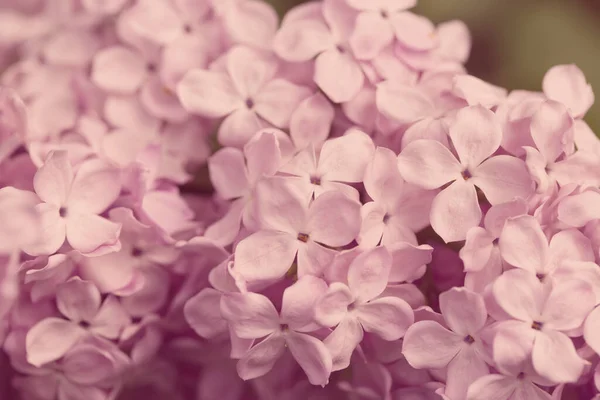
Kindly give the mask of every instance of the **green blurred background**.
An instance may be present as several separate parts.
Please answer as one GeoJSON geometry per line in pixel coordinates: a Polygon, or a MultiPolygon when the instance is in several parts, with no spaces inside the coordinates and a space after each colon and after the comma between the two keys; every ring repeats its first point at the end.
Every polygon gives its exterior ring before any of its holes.
{"type": "MultiPolygon", "coordinates": [[[[470,73],[496,84],[511,89],[520,89],[540,90],[544,73],[552,66],[558,64],[575,63],[583,70],[588,80],[596,90],[598,100],[585,118],[596,133],[600,135],[600,0],[420,0],[419,5],[414,11],[430,18],[435,22],[457,19],[463,20],[471,30],[474,42],[471,58],[467,66],[470,73]]],[[[282,13],[294,5],[304,0],[268,0],[282,13]]]]}

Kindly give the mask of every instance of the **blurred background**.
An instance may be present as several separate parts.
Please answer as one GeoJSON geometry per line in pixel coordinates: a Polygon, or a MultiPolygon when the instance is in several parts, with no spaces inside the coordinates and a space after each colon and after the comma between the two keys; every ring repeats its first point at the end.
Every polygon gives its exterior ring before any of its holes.
{"type": "MultiPolygon", "coordinates": [[[[419,0],[419,5],[414,11],[429,18],[437,23],[453,19],[463,20],[471,29],[473,40],[473,47],[470,60],[467,66],[470,73],[498,85],[511,89],[541,90],[541,83],[545,72],[553,65],[559,64],[576,63],[583,71],[595,90],[597,101],[585,118],[594,131],[600,135],[600,0],[419,0]]],[[[294,5],[305,0],[268,0],[282,13],[294,5]]]]}

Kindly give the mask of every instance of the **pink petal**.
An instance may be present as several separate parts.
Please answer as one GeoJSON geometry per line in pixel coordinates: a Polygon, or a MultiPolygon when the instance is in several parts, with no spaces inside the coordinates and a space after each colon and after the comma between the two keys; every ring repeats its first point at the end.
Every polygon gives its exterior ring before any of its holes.
{"type": "Polygon", "coordinates": [[[511,201],[517,198],[528,199],[533,192],[533,183],[529,173],[524,162],[518,158],[506,155],[499,155],[491,158],[485,161],[473,171],[473,175],[471,182],[482,190],[489,202],[493,205],[511,201]]]}
{"type": "Polygon", "coordinates": [[[445,320],[451,330],[460,335],[473,335],[480,331],[485,325],[487,318],[487,312],[483,297],[479,294],[475,293],[463,288],[453,288],[440,295],[440,309],[445,320]]]}
{"type": "Polygon", "coordinates": [[[185,109],[192,113],[196,113],[211,118],[219,118],[227,115],[237,109],[244,107],[244,100],[237,91],[231,79],[223,73],[195,69],[188,72],[179,83],[177,86],[177,93],[182,104],[185,109]]]}
{"type": "Polygon", "coordinates": [[[384,147],[377,147],[373,156],[365,171],[363,182],[370,197],[382,205],[387,206],[397,197],[397,193],[390,194],[389,192],[401,191],[404,183],[397,167],[397,157],[395,153],[389,149],[384,147]]]}
{"type": "Polygon", "coordinates": [[[588,282],[578,279],[571,279],[553,285],[552,291],[546,300],[542,314],[543,316],[544,326],[551,330],[562,331],[568,331],[578,328],[583,322],[586,317],[594,307],[596,302],[595,294],[592,287],[588,282]]]}
{"type": "Polygon", "coordinates": [[[410,12],[395,13],[390,19],[398,41],[410,49],[420,51],[429,50],[437,45],[438,40],[433,23],[428,19],[422,16],[417,15],[410,12]]]}
{"type": "Polygon", "coordinates": [[[544,75],[543,86],[543,93],[551,99],[561,102],[569,107],[572,113],[575,118],[581,118],[589,109],[594,101],[594,94],[583,73],[575,64],[568,65],[559,65],[552,68],[544,75]]]}
{"type": "Polygon", "coordinates": [[[232,202],[228,211],[223,217],[208,227],[204,233],[205,237],[215,241],[215,243],[224,246],[226,246],[234,242],[239,233],[242,221],[242,215],[246,206],[246,200],[242,198],[232,202]]]}
{"type": "Polygon", "coordinates": [[[228,116],[225,119],[219,127],[218,135],[219,143],[223,146],[227,146],[241,148],[254,136],[256,132],[265,126],[265,124],[253,110],[245,108],[241,108],[234,111],[228,116]]]}
{"type": "Polygon", "coordinates": [[[372,139],[365,133],[357,129],[350,129],[344,136],[327,141],[323,146],[319,156],[318,171],[326,180],[345,182],[362,182],[366,167],[373,156],[375,149],[372,139]]]}
{"type": "Polygon", "coordinates": [[[346,316],[348,312],[347,308],[354,300],[352,293],[348,287],[344,284],[339,282],[332,282],[328,289],[318,300],[315,306],[315,320],[322,325],[326,327],[332,327],[340,323],[346,316]]]}
{"type": "Polygon", "coordinates": [[[390,341],[396,340],[400,338],[405,334],[408,327],[412,325],[414,321],[414,317],[412,309],[408,303],[401,299],[393,297],[383,297],[371,301],[356,308],[353,313],[360,322],[365,331],[376,334],[385,340],[390,341]]]}
{"type": "Polygon", "coordinates": [[[278,170],[282,161],[281,151],[279,141],[276,135],[271,132],[262,132],[258,137],[253,140],[244,147],[244,153],[246,158],[249,180],[254,183],[265,176],[273,176],[278,170]]]}
{"type": "Polygon", "coordinates": [[[498,369],[503,372],[515,376],[523,371],[523,366],[531,363],[531,354],[536,336],[536,331],[531,328],[531,323],[512,320],[500,322],[497,326],[497,330],[493,340],[493,357],[498,369]]]}
{"type": "Polygon", "coordinates": [[[457,180],[438,194],[433,201],[430,214],[431,225],[437,234],[447,243],[466,239],[468,230],[480,224],[482,214],[479,205],[476,190],[474,185],[467,181],[461,180],[457,180]]]}
{"type": "Polygon", "coordinates": [[[542,302],[544,298],[544,289],[543,285],[534,274],[528,271],[520,269],[514,269],[506,272],[497,279],[492,288],[494,297],[499,306],[512,317],[521,321],[527,322],[539,320],[542,313],[542,302]]]}
{"type": "Polygon", "coordinates": [[[40,168],[34,177],[33,184],[36,192],[42,201],[52,204],[59,207],[65,204],[70,190],[73,179],[73,172],[69,162],[67,153],[63,151],[54,151],[49,154],[44,165],[40,168]]]}
{"type": "Polygon", "coordinates": [[[290,122],[290,135],[297,149],[303,149],[311,145],[319,149],[329,135],[334,118],[334,108],[324,95],[320,93],[316,93],[302,101],[298,106],[292,115],[290,122]]]}
{"type": "Polygon", "coordinates": [[[597,334],[600,328],[600,307],[596,307],[592,312],[590,312],[585,321],[584,330],[584,338],[586,342],[596,353],[600,354],[600,335],[597,334]]]}
{"type": "Polygon", "coordinates": [[[468,387],[467,400],[505,400],[510,399],[513,394],[517,389],[517,381],[513,378],[497,374],[481,376],[468,387]]]}
{"type": "Polygon", "coordinates": [[[412,86],[401,84],[391,80],[388,80],[377,84],[376,97],[376,101],[377,109],[385,116],[401,124],[411,124],[430,116],[434,110],[432,101],[420,90],[412,86]],[[403,104],[403,107],[398,107],[398,104],[403,104]]]}
{"type": "Polygon", "coordinates": [[[496,205],[489,209],[484,219],[484,227],[496,238],[500,236],[505,223],[509,218],[521,216],[527,213],[527,203],[522,199],[519,199],[496,205]]]}
{"type": "Polygon", "coordinates": [[[502,132],[500,124],[493,112],[481,106],[471,106],[460,110],[457,114],[455,121],[450,125],[449,133],[462,165],[471,170],[474,169],[497,150],[500,144],[502,137],[502,132]]]}
{"type": "Polygon", "coordinates": [[[66,225],[66,238],[70,245],[76,250],[84,254],[94,252],[105,246],[112,246],[118,243],[121,226],[97,215],[78,213],[67,218],[66,225]]]}
{"type": "Polygon", "coordinates": [[[332,358],[326,346],[319,340],[314,337],[304,334],[290,331],[285,334],[286,344],[295,359],[307,375],[309,382],[314,385],[319,385],[323,386],[327,384],[332,370],[332,358]]]}
{"type": "Polygon", "coordinates": [[[585,191],[585,192],[565,198],[558,204],[558,219],[567,224],[574,227],[583,227],[589,222],[595,219],[600,219],[600,193],[593,191],[585,191]]]}
{"type": "Polygon", "coordinates": [[[209,339],[213,338],[227,331],[228,325],[227,321],[221,316],[220,305],[222,294],[216,290],[209,288],[205,288],[185,303],[184,310],[185,319],[195,332],[201,337],[209,339]]]}
{"type": "Polygon", "coordinates": [[[288,325],[291,330],[298,331],[304,331],[309,332],[316,329],[314,321],[314,313],[315,305],[318,300],[327,291],[327,284],[322,279],[308,275],[303,277],[284,290],[281,311],[281,318],[282,322],[288,325]]]}
{"type": "Polygon", "coordinates": [[[462,337],[446,329],[436,322],[432,321],[421,321],[414,324],[409,328],[404,336],[402,351],[407,360],[412,367],[417,369],[430,368],[443,368],[447,366],[460,350],[464,342],[462,337]]]}
{"type": "Polygon", "coordinates": [[[537,333],[532,353],[533,365],[537,373],[544,378],[556,383],[567,383],[576,382],[580,377],[587,362],[578,356],[572,341],[565,335],[559,332],[548,330],[537,333]]]}
{"type": "Polygon", "coordinates": [[[550,256],[554,265],[549,267],[562,266],[564,262],[569,260],[574,261],[595,261],[594,251],[590,241],[583,233],[576,229],[566,229],[559,232],[552,237],[549,247],[550,249],[550,256]]]}
{"type": "Polygon", "coordinates": [[[282,278],[291,266],[298,249],[299,242],[296,237],[284,232],[270,231],[263,230],[255,233],[240,242],[235,249],[235,270],[247,281],[273,281],[282,278]]]}
{"type": "Polygon", "coordinates": [[[574,133],[574,120],[564,105],[558,102],[552,101],[545,101],[540,106],[537,112],[532,116],[531,123],[531,135],[537,148],[548,162],[556,160],[566,149],[566,144],[572,140],[574,133]]]}
{"type": "Polygon", "coordinates": [[[459,75],[453,78],[454,85],[452,91],[454,95],[466,100],[469,106],[474,106],[479,105],[485,107],[486,109],[490,109],[502,103],[507,95],[507,90],[503,88],[492,85],[480,79],[470,75],[459,75]]]}
{"type": "Polygon", "coordinates": [[[171,122],[185,122],[189,116],[188,112],[183,108],[178,98],[174,92],[164,84],[160,78],[155,76],[149,79],[142,87],[140,93],[140,101],[150,114],[158,118],[171,122]]]}
{"type": "Polygon", "coordinates": [[[66,233],[66,224],[64,219],[60,217],[59,211],[59,207],[46,203],[42,203],[35,207],[40,216],[40,236],[38,240],[33,243],[24,246],[24,250],[27,254],[34,255],[49,255],[54,253],[64,244],[66,233]]]}
{"type": "Polygon", "coordinates": [[[73,322],[77,323],[81,321],[91,321],[98,311],[101,303],[101,296],[99,291],[93,283],[79,279],[78,277],[75,277],[57,287],[56,296],[57,307],[62,314],[73,322]]]}
{"type": "Polygon", "coordinates": [[[357,95],[363,86],[364,80],[364,74],[356,61],[352,59],[350,55],[346,53],[342,53],[335,49],[331,49],[320,54],[316,59],[314,81],[333,103],[341,103],[349,101],[357,95]]]}
{"type": "Polygon", "coordinates": [[[309,234],[309,231],[301,232],[307,229],[306,222],[309,214],[308,205],[302,195],[293,184],[293,182],[285,177],[273,177],[273,178],[261,180],[256,186],[254,199],[256,200],[258,218],[263,228],[275,230],[288,233],[291,235],[297,235],[301,233],[309,234]]]}
{"type": "Polygon", "coordinates": [[[336,250],[328,248],[314,241],[310,240],[306,243],[301,243],[297,256],[297,276],[300,278],[306,275],[310,275],[320,277],[324,275],[332,261],[336,253],[336,250]]]}
{"type": "Polygon", "coordinates": [[[101,50],[94,58],[91,78],[94,83],[106,91],[118,94],[132,94],[141,86],[147,75],[146,65],[141,56],[133,51],[121,46],[115,46],[101,50]]]}
{"type": "Polygon", "coordinates": [[[248,188],[248,179],[246,175],[246,169],[244,155],[240,150],[233,148],[223,148],[210,157],[208,161],[209,172],[211,181],[217,192],[220,196],[227,200],[242,197],[248,188]]]}
{"type": "Polygon", "coordinates": [[[27,333],[26,340],[27,362],[37,367],[41,367],[43,365],[59,359],[81,339],[84,335],[85,331],[77,325],[69,321],[57,318],[45,318],[32,327],[27,333]]]}
{"type": "Polygon", "coordinates": [[[118,339],[124,329],[131,324],[131,318],[119,300],[114,295],[108,295],[100,307],[97,313],[90,322],[89,332],[103,337],[109,339],[118,339]]]}
{"type": "Polygon", "coordinates": [[[81,213],[88,213],[99,214],[106,210],[119,196],[121,189],[120,178],[121,174],[119,169],[115,168],[104,162],[99,160],[92,160],[84,163],[80,166],[73,181],[67,203],[67,216],[70,212],[81,213]]]}
{"type": "Polygon", "coordinates": [[[377,13],[371,12],[360,13],[356,21],[356,25],[349,42],[355,56],[361,60],[370,60],[374,58],[386,47],[394,41],[394,33],[387,21],[377,13]]]}
{"type": "Polygon", "coordinates": [[[361,207],[361,218],[362,216],[361,230],[356,239],[361,246],[368,248],[377,246],[380,242],[386,226],[383,220],[386,214],[385,210],[380,205],[375,202],[368,202],[361,207]]]}
{"type": "Polygon", "coordinates": [[[346,369],[350,364],[351,358],[354,351],[363,339],[363,328],[355,317],[348,317],[343,319],[335,329],[325,338],[324,343],[332,357],[332,371],[336,371],[346,369]]]}
{"type": "Polygon", "coordinates": [[[284,22],[274,38],[274,50],[277,55],[287,61],[294,62],[308,61],[329,48],[333,47],[333,39],[327,26],[321,21],[314,19],[306,19],[304,20],[284,22]]]}
{"type": "Polygon", "coordinates": [[[309,209],[308,220],[307,224],[309,233],[312,240],[334,247],[344,246],[352,241],[358,234],[360,230],[360,203],[350,199],[344,194],[340,192],[330,191],[319,196],[311,205],[309,209]]]}
{"type": "Polygon", "coordinates": [[[193,213],[187,204],[177,191],[155,190],[146,193],[143,199],[140,212],[147,218],[146,222],[153,224],[167,235],[171,235],[180,231],[188,227],[193,217],[193,213]]]}
{"type": "Polygon", "coordinates": [[[401,282],[410,281],[418,279],[418,272],[422,267],[431,262],[433,249],[430,245],[423,245],[417,246],[404,242],[400,242],[388,247],[392,256],[392,266],[388,280],[391,282],[401,282]]]}
{"type": "Polygon", "coordinates": [[[254,379],[264,375],[272,369],[276,361],[284,354],[286,347],[286,341],[280,333],[276,332],[271,334],[261,342],[255,345],[241,358],[237,364],[237,371],[241,379],[246,380],[254,379]]]}
{"type": "Polygon", "coordinates": [[[491,256],[492,251],[494,247],[493,244],[494,237],[484,229],[480,227],[474,227],[467,232],[466,241],[464,245],[459,252],[459,255],[464,264],[465,271],[469,272],[478,271],[485,267],[491,256]]]}
{"type": "Polygon", "coordinates": [[[576,152],[576,153],[561,161],[556,163],[550,167],[550,173],[560,185],[564,186],[570,183],[574,183],[584,186],[600,186],[600,158],[591,152],[581,151],[576,152]]]}
{"type": "Polygon", "coordinates": [[[259,53],[247,47],[240,46],[236,46],[226,55],[226,68],[228,73],[237,92],[244,99],[251,99],[255,100],[254,96],[258,93],[265,84],[270,81],[276,70],[276,64],[259,53]]]}
{"type": "Polygon", "coordinates": [[[252,46],[257,48],[270,49],[273,38],[277,30],[278,22],[278,18],[277,14],[272,6],[261,1],[251,0],[252,1],[235,2],[226,13],[224,18],[225,28],[234,41],[252,46]]]}
{"type": "Polygon", "coordinates": [[[182,22],[171,2],[163,0],[157,0],[152,2],[144,1],[139,1],[127,11],[129,28],[138,35],[156,44],[167,44],[174,40],[180,33],[182,28],[182,22]]]}
{"type": "Polygon", "coordinates": [[[490,372],[486,363],[481,357],[472,344],[471,346],[462,349],[450,363],[448,367],[446,386],[444,393],[451,398],[455,399],[464,398],[470,385],[479,378],[486,375],[490,372]]]}
{"type": "Polygon", "coordinates": [[[245,339],[252,339],[264,337],[279,329],[279,315],[272,303],[268,298],[260,294],[248,292],[249,293],[227,293],[222,296],[220,304],[221,314],[230,324],[238,337],[245,339]]]}
{"type": "Polygon", "coordinates": [[[275,79],[265,85],[260,92],[255,97],[256,104],[255,109],[258,114],[267,121],[277,127],[283,128],[288,127],[293,113],[298,107],[300,103],[310,95],[310,89],[299,86],[282,79],[275,79]]]}
{"type": "Polygon", "coordinates": [[[365,251],[353,260],[348,271],[348,285],[357,303],[364,303],[376,297],[383,292],[388,282],[391,266],[392,258],[386,247],[378,247],[373,249],[365,251]]]}
{"type": "Polygon", "coordinates": [[[462,168],[460,164],[448,149],[438,141],[430,140],[416,140],[405,147],[398,157],[398,165],[401,175],[405,180],[418,186],[428,189],[435,189],[455,179],[462,179],[462,168]]]}
{"type": "Polygon", "coordinates": [[[543,232],[540,225],[534,217],[525,215],[507,220],[500,236],[499,244],[502,257],[507,262],[516,267],[521,268],[533,273],[542,272],[544,268],[549,261],[549,249],[546,237],[543,232]]]}
{"type": "Polygon", "coordinates": [[[132,317],[141,317],[156,312],[164,306],[168,300],[170,285],[170,276],[166,269],[154,264],[150,264],[141,267],[139,269],[143,277],[144,282],[140,289],[129,295],[122,298],[121,302],[123,306],[132,317]]]}

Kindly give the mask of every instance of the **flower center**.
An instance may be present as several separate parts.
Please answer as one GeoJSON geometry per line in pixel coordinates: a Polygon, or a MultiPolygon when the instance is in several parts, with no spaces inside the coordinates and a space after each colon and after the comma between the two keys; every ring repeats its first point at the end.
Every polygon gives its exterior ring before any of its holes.
{"type": "Polygon", "coordinates": [[[141,256],[143,253],[143,252],[140,248],[134,247],[131,251],[131,256],[136,258],[141,256]]]}
{"type": "Polygon", "coordinates": [[[540,331],[543,327],[543,323],[538,321],[534,321],[531,326],[532,329],[540,331]]]}
{"type": "Polygon", "coordinates": [[[192,28],[189,24],[185,24],[187,25],[184,25],[183,29],[185,33],[189,33],[188,34],[192,32],[192,28]]]}
{"type": "Polygon", "coordinates": [[[248,98],[245,100],[245,104],[248,109],[252,109],[253,108],[255,104],[253,100],[254,99],[248,98]]]}
{"type": "Polygon", "coordinates": [[[60,207],[59,209],[59,213],[60,217],[65,218],[67,215],[68,214],[67,209],[66,207],[60,207]]]}
{"type": "Polygon", "coordinates": [[[470,172],[471,171],[465,170],[462,173],[462,177],[466,180],[470,179],[471,177],[472,179],[472,176],[470,172]]]}
{"type": "Polygon", "coordinates": [[[146,68],[149,73],[153,73],[156,72],[157,67],[156,64],[152,63],[148,63],[146,66],[146,68]]]}
{"type": "Polygon", "coordinates": [[[543,282],[546,276],[545,274],[541,273],[537,273],[536,276],[540,282],[543,282]]]}
{"type": "Polygon", "coordinates": [[[304,233],[299,233],[297,237],[298,240],[304,243],[306,243],[309,239],[309,235],[304,233]]]}
{"type": "Polygon", "coordinates": [[[467,335],[463,340],[463,341],[468,344],[472,344],[476,341],[475,340],[471,335],[467,335]]]}
{"type": "Polygon", "coordinates": [[[321,185],[321,178],[317,176],[311,176],[310,179],[310,183],[314,185],[321,185]]]}
{"type": "Polygon", "coordinates": [[[387,213],[383,216],[383,223],[386,224],[387,224],[387,223],[389,220],[391,216],[387,213]]]}
{"type": "Polygon", "coordinates": [[[283,332],[285,332],[289,331],[289,326],[286,324],[281,324],[280,326],[280,330],[283,332]]]}
{"type": "Polygon", "coordinates": [[[389,17],[389,15],[387,11],[385,10],[380,10],[380,14],[383,19],[388,19],[389,17]]]}

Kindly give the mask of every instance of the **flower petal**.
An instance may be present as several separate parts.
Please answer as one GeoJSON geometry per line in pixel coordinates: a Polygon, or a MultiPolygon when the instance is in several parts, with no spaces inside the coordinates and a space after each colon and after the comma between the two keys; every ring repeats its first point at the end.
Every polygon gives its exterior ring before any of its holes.
{"type": "Polygon", "coordinates": [[[73,277],[68,281],[59,285],[56,290],[56,297],[57,307],[62,314],[73,322],[77,323],[81,321],[91,321],[99,310],[101,301],[101,296],[99,291],[95,285],[88,281],[84,281],[77,277],[73,277]]]}
{"type": "Polygon", "coordinates": [[[310,206],[309,211],[307,225],[310,238],[315,241],[333,247],[343,246],[348,244],[358,236],[361,221],[360,214],[360,203],[350,199],[344,194],[338,191],[329,191],[320,195],[310,206]]]}
{"type": "Polygon", "coordinates": [[[198,335],[204,338],[210,339],[228,331],[228,322],[221,316],[220,305],[222,293],[211,288],[205,288],[186,302],[183,311],[187,322],[198,335]]]}
{"type": "Polygon", "coordinates": [[[332,371],[336,371],[346,369],[350,364],[351,358],[354,351],[358,346],[362,340],[364,335],[362,327],[356,318],[348,317],[342,320],[333,331],[325,338],[324,343],[332,357],[332,371]]]}
{"type": "Polygon", "coordinates": [[[287,346],[295,359],[307,375],[309,382],[314,385],[319,385],[323,386],[327,384],[332,370],[332,357],[324,343],[314,337],[305,334],[289,331],[285,336],[287,346]]]}
{"type": "Polygon", "coordinates": [[[281,320],[293,330],[298,331],[312,331],[316,329],[314,321],[314,311],[317,300],[327,291],[327,284],[321,279],[310,275],[306,275],[284,290],[281,311],[281,320]]]}
{"type": "Polygon", "coordinates": [[[93,61],[91,78],[94,83],[106,91],[118,94],[132,94],[141,86],[147,75],[146,65],[143,59],[140,55],[133,51],[121,46],[113,46],[102,50],[96,54],[93,61]]]}
{"type": "Polygon", "coordinates": [[[398,156],[398,167],[403,178],[407,181],[420,187],[428,189],[436,189],[453,180],[462,179],[461,173],[463,169],[455,157],[444,145],[437,141],[424,139],[420,139],[412,142],[407,145],[398,156]]]}
{"type": "Polygon", "coordinates": [[[265,85],[260,92],[255,97],[256,104],[255,109],[258,114],[267,121],[277,127],[281,128],[285,128],[289,126],[293,112],[298,108],[299,104],[311,94],[310,90],[305,87],[296,85],[283,79],[275,79],[265,85]]]}
{"type": "Polygon", "coordinates": [[[467,232],[472,228],[479,225],[482,215],[477,196],[475,186],[469,182],[459,179],[443,190],[435,197],[432,204],[430,217],[431,225],[435,231],[446,243],[463,240],[467,237],[467,232]]]}
{"type": "Polygon", "coordinates": [[[530,128],[532,137],[537,148],[548,162],[555,161],[567,148],[567,144],[572,142],[574,134],[574,120],[565,106],[558,102],[549,100],[542,103],[536,113],[532,115],[530,128]]]}
{"type": "Polygon", "coordinates": [[[254,379],[262,376],[271,371],[276,361],[284,354],[286,347],[286,341],[280,333],[276,332],[271,334],[261,342],[253,346],[237,363],[237,371],[241,379],[246,380],[254,379]]]}
{"type": "Polygon", "coordinates": [[[237,109],[244,107],[243,100],[237,91],[231,79],[225,73],[195,69],[188,72],[182,79],[177,86],[177,93],[182,104],[185,109],[192,113],[196,113],[211,118],[220,118],[232,112],[237,109]]]}
{"type": "Polygon", "coordinates": [[[314,313],[316,321],[326,327],[332,327],[340,323],[348,313],[348,307],[354,300],[353,296],[349,288],[344,284],[340,282],[333,282],[326,291],[317,301],[314,313]]]}
{"type": "Polygon", "coordinates": [[[499,306],[507,313],[514,318],[526,322],[532,322],[538,320],[542,312],[543,302],[545,298],[543,285],[534,274],[528,271],[520,269],[514,269],[505,272],[497,279],[492,288],[494,297],[499,306]]]}
{"type": "Polygon", "coordinates": [[[121,189],[121,171],[100,160],[92,160],[83,163],[79,168],[74,178],[66,206],[68,207],[67,212],[88,213],[99,214],[106,210],[119,196],[121,189]]]}
{"type": "Polygon", "coordinates": [[[487,312],[483,297],[480,294],[472,292],[464,288],[453,288],[440,295],[440,309],[448,327],[456,333],[462,335],[474,335],[484,327],[487,319],[487,312]]]}
{"type": "Polygon", "coordinates": [[[360,14],[357,18],[355,28],[349,40],[350,47],[351,47],[355,56],[361,60],[370,60],[378,56],[383,49],[393,42],[394,38],[394,33],[391,27],[379,13],[369,13],[365,12],[360,14]]]}
{"type": "Polygon", "coordinates": [[[323,94],[319,92],[303,100],[298,106],[292,115],[290,122],[290,135],[297,149],[303,149],[311,145],[319,149],[329,135],[335,112],[332,105],[323,94]]]}
{"type": "Polygon", "coordinates": [[[76,250],[84,254],[94,252],[105,246],[113,246],[118,243],[121,229],[121,224],[117,224],[110,221],[97,215],[91,214],[78,213],[68,217],[66,221],[66,238],[70,245],[76,250]]]}
{"type": "Polygon", "coordinates": [[[85,331],[77,325],[69,321],[57,318],[45,318],[32,327],[27,333],[25,347],[26,345],[27,361],[31,364],[37,367],[59,359],[81,339],[84,335],[85,331]]]}
{"type": "Polygon", "coordinates": [[[575,118],[581,118],[589,109],[594,101],[594,94],[583,73],[575,64],[568,65],[559,65],[552,68],[548,71],[544,77],[542,86],[545,95],[554,100],[561,102],[569,107],[572,113],[575,118]]]}
{"type": "Polygon", "coordinates": [[[452,332],[443,327],[439,323],[432,321],[419,321],[408,328],[404,336],[402,351],[407,360],[412,367],[417,369],[430,368],[445,368],[460,350],[463,343],[463,337],[452,332]]]}
{"type": "Polygon", "coordinates": [[[527,199],[533,192],[533,183],[530,175],[524,162],[518,158],[506,155],[501,155],[490,158],[484,162],[473,171],[473,176],[470,181],[482,190],[489,202],[494,205],[515,200],[516,198],[527,199]]]}
{"type": "Polygon", "coordinates": [[[372,139],[365,133],[357,129],[351,129],[343,136],[327,141],[323,146],[319,155],[318,170],[327,180],[345,182],[362,182],[367,165],[373,156],[375,149],[372,139]]]}
{"type": "Polygon", "coordinates": [[[600,219],[600,193],[593,191],[586,191],[582,193],[567,197],[560,202],[558,206],[558,219],[563,222],[575,227],[582,227],[592,220],[596,219],[600,219]]]}
{"type": "Polygon", "coordinates": [[[504,227],[500,236],[499,245],[500,251],[504,260],[514,266],[535,273],[543,273],[544,269],[549,261],[549,248],[547,240],[538,221],[534,217],[526,215],[509,219],[505,222],[504,227]]]}
{"type": "Polygon", "coordinates": [[[387,285],[391,268],[392,258],[388,250],[384,247],[380,246],[366,251],[356,257],[349,266],[348,275],[348,285],[357,302],[362,303],[366,302],[376,297],[381,294],[387,285]]]}
{"type": "Polygon", "coordinates": [[[365,331],[376,334],[385,340],[390,341],[399,339],[405,334],[408,327],[412,325],[414,321],[414,315],[412,309],[408,303],[401,299],[393,297],[383,297],[371,301],[365,304],[362,304],[355,309],[353,313],[360,322],[365,331]]]}
{"type": "Polygon", "coordinates": [[[266,297],[256,293],[248,292],[246,293],[227,293],[222,296],[220,304],[221,314],[230,324],[237,336],[243,339],[256,339],[267,336],[279,329],[279,314],[270,300],[266,297]]]}
{"type": "Polygon", "coordinates": [[[248,188],[248,179],[246,175],[246,167],[243,153],[239,149],[226,147],[218,151],[209,158],[208,163],[209,173],[211,181],[215,189],[220,196],[227,200],[235,199],[242,196],[248,188]]]}
{"type": "Polygon", "coordinates": [[[592,312],[590,312],[586,319],[584,327],[584,337],[586,342],[596,353],[600,354],[600,336],[598,334],[600,327],[600,307],[596,307],[592,312]]]}
{"type": "Polygon", "coordinates": [[[346,53],[342,53],[335,49],[331,49],[320,54],[316,59],[314,81],[319,87],[329,98],[333,103],[341,103],[349,101],[357,95],[363,86],[364,82],[364,75],[360,67],[356,61],[352,59],[350,55],[346,53]]]}
{"type": "Polygon", "coordinates": [[[575,329],[581,326],[587,316],[594,307],[596,302],[596,297],[592,287],[589,283],[580,279],[572,279],[555,283],[550,294],[546,300],[542,313],[543,317],[544,326],[551,330],[562,331],[567,331],[575,329]]]}
{"type": "Polygon", "coordinates": [[[53,151],[48,156],[44,165],[40,167],[34,177],[33,184],[35,191],[42,201],[52,204],[59,207],[65,205],[71,186],[74,175],[66,151],[53,151]]]}
{"type": "Polygon", "coordinates": [[[493,154],[499,148],[502,137],[501,125],[493,112],[481,106],[472,106],[461,109],[457,114],[455,120],[450,126],[449,135],[456,150],[462,165],[472,170],[493,154]]]}
{"type": "Polygon", "coordinates": [[[387,117],[401,124],[411,124],[429,116],[434,112],[434,106],[431,100],[420,90],[412,86],[398,83],[392,80],[388,80],[377,84],[376,95],[376,103],[378,111],[387,117]],[[402,107],[397,106],[402,103],[402,107]]]}
{"type": "Polygon", "coordinates": [[[305,19],[303,20],[285,22],[275,36],[273,45],[275,53],[284,60],[292,62],[298,62],[307,61],[313,58],[333,45],[333,39],[327,26],[321,21],[314,19],[305,19]]]}
{"type": "Polygon", "coordinates": [[[266,126],[265,122],[258,116],[254,110],[245,108],[239,108],[226,117],[219,127],[218,134],[219,143],[223,146],[228,146],[232,147],[243,148],[257,132],[262,128],[266,126]]]}
{"type": "Polygon", "coordinates": [[[532,353],[532,357],[533,365],[537,373],[541,376],[555,383],[569,383],[576,382],[580,377],[587,362],[579,357],[571,339],[562,333],[550,330],[545,330],[538,333],[535,340],[532,353]]]}

